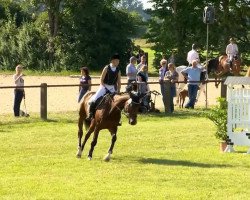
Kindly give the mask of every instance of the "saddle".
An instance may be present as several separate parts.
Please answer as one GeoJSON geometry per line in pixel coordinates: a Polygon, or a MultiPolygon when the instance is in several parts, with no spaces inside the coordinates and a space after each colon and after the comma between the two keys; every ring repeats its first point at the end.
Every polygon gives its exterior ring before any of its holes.
{"type": "Polygon", "coordinates": [[[107,102],[111,100],[113,100],[114,97],[116,93],[106,93],[105,95],[98,98],[95,103],[95,112],[99,107],[100,109],[105,108],[107,102]]]}

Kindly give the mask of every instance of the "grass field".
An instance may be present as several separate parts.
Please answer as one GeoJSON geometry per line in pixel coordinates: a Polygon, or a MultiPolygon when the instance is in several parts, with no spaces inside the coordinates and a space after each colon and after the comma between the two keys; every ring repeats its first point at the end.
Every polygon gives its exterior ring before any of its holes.
{"type": "Polygon", "coordinates": [[[198,111],[177,111],[173,116],[161,114],[153,116],[139,116],[138,123],[135,127],[128,125],[127,120],[123,117],[123,125],[119,128],[118,137],[111,162],[107,163],[102,160],[110,144],[111,137],[107,131],[101,131],[93,156],[93,161],[87,161],[87,153],[91,141],[87,143],[82,159],[77,159],[75,155],[77,148],[77,113],[49,114],[49,121],[42,121],[33,113],[30,118],[15,119],[11,116],[0,116],[0,150],[1,154],[0,161],[1,165],[0,172],[0,199],[47,199],[73,199],[110,200],[125,199],[129,200],[190,199],[248,199],[250,192],[247,186],[250,178],[250,167],[249,156],[241,154],[248,148],[235,148],[242,153],[223,154],[219,152],[219,145],[213,134],[216,130],[212,122],[200,116],[198,111]]]}

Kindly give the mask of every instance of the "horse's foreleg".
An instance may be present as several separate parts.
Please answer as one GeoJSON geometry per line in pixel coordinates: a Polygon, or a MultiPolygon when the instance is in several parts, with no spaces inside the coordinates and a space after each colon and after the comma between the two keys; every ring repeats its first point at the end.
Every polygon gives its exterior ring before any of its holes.
{"type": "Polygon", "coordinates": [[[94,150],[95,145],[96,146],[98,138],[99,132],[99,130],[95,130],[93,138],[93,141],[91,143],[91,147],[88,155],[88,159],[91,160],[92,159],[92,155],[94,150]]]}
{"type": "Polygon", "coordinates": [[[106,162],[110,161],[111,155],[113,153],[113,149],[116,141],[117,139],[117,134],[116,136],[117,130],[117,129],[116,127],[116,131],[112,131],[111,134],[112,140],[111,138],[111,143],[110,147],[108,151],[108,154],[104,157],[104,161],[108,161],[106,162]]]}
{"type": "Polygon", "coordinates": [[[219,80],[218,82],[219,79],[217,75],[215,77],[215,87],[218,88],[219,84],[219,80]]]}
{"type": "Polygon", "coordinates": [[[81,141],[83,134],[83,115],[82,117],[81,113],[79,113],[78,126],[78,151],[76,155],[79,159],[81,156],[81,141]]]}
{"type": "Polygon", "coordinates": [[[87,132],[86,134],[83,142],[82,145],[79,146],[78,151],[76,156],[79,158],[81,158],[82,153],[85,145],[90,136],[94,129],[94,126],[90,126],[90,127],[87,132]]]}

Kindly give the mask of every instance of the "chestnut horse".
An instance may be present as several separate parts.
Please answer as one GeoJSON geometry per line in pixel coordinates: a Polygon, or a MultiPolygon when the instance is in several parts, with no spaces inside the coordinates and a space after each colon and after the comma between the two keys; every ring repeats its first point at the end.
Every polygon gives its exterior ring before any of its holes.
{"type": "Polygon", "coordinates": [[[137,115],[140,104],[141,98],[136,92],[130,92],[129,94],[117,95],[112,96],[111,94],[106,94],[97,107],[94,118],[89,122],[85,120],[88,112],[88,101],[94,94],[93,92],[89,92],[84,96],[80,107],[78,123],[78,134],[79,144],[78,151],[76,156],[81,159],[82,152],[86,143],[92,132],[94,132],[93,141],[92,141],[90,150],[88,155],[88,159],[91,160],[95,145],[97,144],[98,135],[100,130],[104,129],[108,129],[111,134],[111,145],[108,151],[108,153],[104,160],[109,162],[117,137],[117,132],[119,124],[121,117],[121,113],[124,108],[125,113],[129,120],[129,124],[136,125],[137,121],[137,115]],[[81,145],[81,141],[83,134],[83,123],[87,131],[84,140],[81,145]]]}
{"type": "Polygon", "coordinates": [[[223,55],[218,58],[215,58],[208,61],[207,66],[208,74],[211,74],[209,73],[214,72],[215,76],[215,85],[217,88],[220,82],[217,82],[217,80],[226,75],[232,75],[237,76],[240,74],[241,68],[241,62],[240,58],[234,58],[233,61],[231,70],[230,68],[230,64],[227,55],[223,55]]]}

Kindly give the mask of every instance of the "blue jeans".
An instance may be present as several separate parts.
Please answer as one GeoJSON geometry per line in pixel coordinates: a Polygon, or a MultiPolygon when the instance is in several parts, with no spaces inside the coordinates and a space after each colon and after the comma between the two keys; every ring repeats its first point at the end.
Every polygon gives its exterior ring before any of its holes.
{"type": "Polygon", "coordinates": [[[188,87],[188,92],[189,100],[187,104],[186,103],[185,108],[194,108],[195,103],[197,95],[198,87],[198,85],[193,85],[189,84],[188,87]]]}

